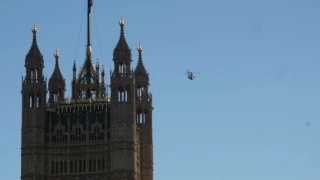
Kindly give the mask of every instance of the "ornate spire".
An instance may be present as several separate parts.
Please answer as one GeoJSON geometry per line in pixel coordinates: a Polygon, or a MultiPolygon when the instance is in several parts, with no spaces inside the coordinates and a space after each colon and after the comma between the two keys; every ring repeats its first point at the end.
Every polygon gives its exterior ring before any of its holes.
{"type": "Polygon", "coordinates": [[[33,39],[32,44],[26,57],[26,62],[25,62],[27,65],[29,60],[34,61],[31,63],[42,63],[43,66],[43,62],[42,55],[38,47],[37,42],[37,38],[36,34],[37,36],[38,29],[36,25],[32,25],[34,26],[31,28],[33,35],[33,39]],[[32,58],[39,58],[36,61],[32,58]]]}
{"type": "Polygon", "coordinates": [[[53,90],[51,91],[58,90],[63,90],[63,92],[66,88],[66,86],[65,79],[64,79],[59,67],[59,60],[60,54],[57,49],[54,54],[54,56],[56,60],[55,64],[55,68],[51,77],[49,81],[49,90],[53,90]]]}
{"type": "Polygon", "coordinates": [[[114,50],[114,58],[118,57],[122,57],[123,56],[127,58],[131,58],[131,50],[128,45],[125,38],[124,31],[125,22],[122,16],[119,22],[120,28],[120,37],[116,46],[114,50]]]}
{"type": "Polygon", "coordinates": [[[91,11],[93,4],[92,0],[86,0],[88,1],[87,22],[87,38],[86,57],[85,62],[80,70],[79,75],[77,81],[78,84],[82,84],[83,85],[81,90],[85,90],[86,98],[91,98],[92,94],[92,90],[93,92],[94,90],[91,85],[96,83],[96,70],[93,63],[92,56],[91,37],[91,25],[90,27],[91,21],[90,17],[91,15],[91,11]]]}
{"type": "Polygon", "coordinates": [[[138,64],[137,65],[134,72],[137,75],[146,75],[148,74],[143,64],[142,58],[142,54],[143,48],[141,44],[140,42],[137,48],[137,50],[139,54],[138,64]]]}

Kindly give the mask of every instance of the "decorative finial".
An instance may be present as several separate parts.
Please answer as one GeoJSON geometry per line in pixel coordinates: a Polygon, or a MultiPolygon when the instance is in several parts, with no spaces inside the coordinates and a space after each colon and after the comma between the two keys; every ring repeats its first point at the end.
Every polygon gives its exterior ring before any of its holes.
{"type": "Polygon", "coordinates": [[[121,26],[125,26],[125,22],[123,18],[122,16],[119,22],[120,27],[121,26]]]}
{"type": "Polygon", "coordinates": [[[31,30],[32,30],[33,33],[37,33],[38,29],[35,24],[34,24],[31,30]]]}
{"type": "Polygon", "coordinates": [[[57,48],[54,54],[54,56],[57,60],[60,56],[60,52],[59,54],[58,50],[57,48]]]}
{"type": "Polygon", "coordinates": [[[142,52],[143,51],[143,47],[142,46],[140,42],[137,48],[138,52],[142,52]]]}

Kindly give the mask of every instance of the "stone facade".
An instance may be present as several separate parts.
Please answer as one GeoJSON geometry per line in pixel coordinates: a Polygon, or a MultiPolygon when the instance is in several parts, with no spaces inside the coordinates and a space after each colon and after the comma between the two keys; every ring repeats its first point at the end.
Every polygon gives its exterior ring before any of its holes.
{"type": "MultiPolygon", "coordinates": [[[[32,30],[33,36],[33,41],[25,60],[26,75],[22,78],[22,127],[21,160],[21,180],[91,180],[95,179],[104,180],[153,180],[153,149],[152,126],[152,94],[148,92],[149,82],[149,76],[142,62],[142,53],[143,49],[140,43],[137,49],[139,54],[138,64],[133,72],[131,68],[132,57],[130,49],[125,39],[124,32],[125,21],[121,19],[119,23],[120,27],[120,37],[113,54],[114,70],[110,72],[110,86],[105,81],[105,71],[103,65],[100,69],[99,62],[93,63],[90,39],[90,33],[88,33],[88,42],[85,62],[77,74],[75,62],[73,67],[72,94],[70,98],[65,97],[66,83],[59,67],[60,54],[57,50],[54,54],[56,65],[48,84],[43,74],[44,60],[37,43],[37,27],[33,26],[32,30]],[[48,92],[50,99],[45,99],[48,92]]],[[[90,30],[90,11],[88,11],[88,30],[90,30]]]]}

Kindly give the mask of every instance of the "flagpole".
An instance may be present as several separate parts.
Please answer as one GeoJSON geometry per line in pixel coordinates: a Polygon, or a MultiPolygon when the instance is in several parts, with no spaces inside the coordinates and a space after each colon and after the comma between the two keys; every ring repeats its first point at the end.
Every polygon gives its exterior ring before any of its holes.
{"type": "Polygon", "coordinates": [[[90,23],[91,25],[90,19],[92,4],[93,6],[92,0],[88,0],[88,6],[87,21],[87,34],[88,32],[87,37],[87,46],[90,46],[91,45],[90,30],[90,23]]]}
{"type": "MultiPolygon", "coordinates": [[[[88,5],[87,22],[87,43],[86,56],[87,54],[86,61],[86,82],[89,87],[91,83],[92,74],[91,69],[91,55],[92,51],[91,46],[90,29],[90,17],[92,5],[93,5],[92,0],[86,0],[88,1],[88,5]]],[[[86,96],[88,99],[91,98],[91,88],[87,87],[86,94],[86,96]]]]}

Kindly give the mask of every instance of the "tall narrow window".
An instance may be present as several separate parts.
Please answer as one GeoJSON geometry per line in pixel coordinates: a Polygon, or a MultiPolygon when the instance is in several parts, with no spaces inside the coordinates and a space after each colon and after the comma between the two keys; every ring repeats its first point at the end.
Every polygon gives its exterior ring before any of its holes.
{"type": "Polygon", "coordinates": [[[61,160],[60,165],[60,173],[63,174],[63,162],[61,160]]]}
{"type": "Polygon", "coordinates": [[[121,62],[119,65],[119,73],[123,73],[123,64],[121,62]]]}
{"type": "Polygon", "coordinates": [[[55,168],[56,173],[54,174],[58,174],[58,169],[59,171],[58,166],[58,162],[56,162],[55,165],[56,165],[55,168]]]}
{"type": "Polygon", "coordinates": [[[102,171],[105,171],[105,159],[103,157],[102,162],[102,171]]]}
{"type": "Polygon", "coordinates": [[[38,75],[38,69],[36,67],[35,72],[35,82],[38,83],[39,78],[38,77],[39,73],[38,75]]]}
{"type": "Polygon", "coordinates": [[[119,102],[123,102],[125,98],[124,95],[124,90],[122,86],[121,85],[118,89],[118,100],[119,102]]]}
{"type": "Polygon", "coordinates": [[[142,86],[138,86],[137,91],[137,98],[138,96],[141,100],[141,98],[143,94],[144,89],[143,88],[142,86]]]}
{"type": "Polygon", "coordinates": [[[34,70],[35,72],[34,68],[31,68],[30,75],[30,79],[32,84],[34,81],[34,70]]]}
{"type": "Polygon", "coordinates": [[[67,171],[67,161],[65,161],[64,164],[64,172],[66,175],[67,171]]]}
{"type": "Polygon", "coordinates": [[[77,173],[77,160],[75,160],[74,163],[74,173],[77,173]]]}
{"type": "Polygon", "coordinates": [[[54,174],[55,170],[54,172],[54,164],[55,166],[54,162],[52,162],[51,167],[51,174],[54,174]]]}
{"type": "Polygon", "coordinates": [[[143,115],[143,123],[147,123],[147,121],[148,109],[145,109],[143,115]]]}
{"type": "Polygon", "coordinates": [[[128,102],[129,100],[129,91],[130,89],[128,85],[125,90],[124,97],[125,95],[125,97],[124,101],[128,102]]]}
{"type": "Polygon", "coordinates": [[[89,163],[89,172],[92,172],[92,160],[90,158],[89,163]]]}
{"type": "Polygon", "coordinates": [[[86,172],[86,160],[83,160],[83,172],[86,172]]]}
{"type": "Polygon", "coordinates": [[[70,173],[73,173],[73,161],[70,161],[70,173]]]}
{"type": "Polygon", "coordinates": [[[125,64],[122,62],[120,62],[119,65],[119,72],[123,78],[123,76],[126,76],[126,73],[127,69],[126,64],[125,64]]]}
{"type": "Polygon", "coordinates": [[[94,158],[93,163],[93,172],[96,172],[96,160],[94,158]]]}
{"type": "Polygon", "coordinates": [[[83,172],[82,171],[82,166],[83,168],[82,164],[82,160],[79,160],[79,167],[78,165],[79,169],[79,173],[83,172]]]}
{"type": "Polygon", "coordinates": [[[36,107],[39,108],[40,106],[40,93],[37,93],[36,98],[36,107]]]}
{"type": "Polygon", "coordinates": [[[98,172],[101,171],[101,161],[102,160],[98,159],[98,172]]]}
{"type": "Polygon", "coordinates": [[[143,123],[143,113],[141,109],[138,109],[136,113],[136,123],[139,124],[143,123]]]}
{"type": "Polygon", "coordinates": [[[57,92],[54,92],[53,97],[54,95],[54,100],[53,98],[54,102],[57,102],[58,97],[57,92]]]}
{"type": "Polygon", "coordinates": [[[32,91],[29,95],[29,106],[30,108],[34,107],[34,94],[32,91]]]}

